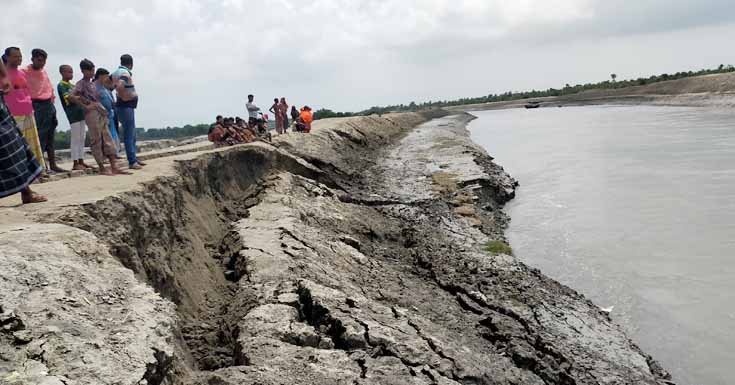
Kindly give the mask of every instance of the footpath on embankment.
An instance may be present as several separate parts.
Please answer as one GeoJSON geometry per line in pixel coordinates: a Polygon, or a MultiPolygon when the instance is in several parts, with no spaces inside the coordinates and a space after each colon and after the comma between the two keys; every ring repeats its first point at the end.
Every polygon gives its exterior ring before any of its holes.
{"type": "Polygon", "coordinates": [[[656,361],[641,351],[599,307],[510,255],[489,253],[484,247],[490,240],[503,240],[508,219],[501,207],[514,196],[517,183],[470,139],[466,126],[473,116],[436,111],[320,121],[312,134],[277,136],[272,144],[257,143],[151,160],[145,170],[130,176],[70,178],[37,186],[51,201],[30,207],[0,200],[0,327],[0,383],[60,385],[95,384],[570,384],[666,384],[669,377],[656,361]]]}

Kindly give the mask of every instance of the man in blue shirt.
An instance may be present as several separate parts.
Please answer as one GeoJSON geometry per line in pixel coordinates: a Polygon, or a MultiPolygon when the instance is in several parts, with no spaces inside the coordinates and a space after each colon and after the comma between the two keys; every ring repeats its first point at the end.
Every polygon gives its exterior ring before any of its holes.
{"type": "Polygon", "coordinates": [[[135,113],[138,102],[138,96],[132,76],[133,60],[132,56],[128,54],[123,54],[120,59],[120,66],[112,75],[117,95],[116,110],[117,108],[117,117],[123,129],[125,150],[130,169],[139,169],[146,164],[136,158],[136,136],[135,113]]]}

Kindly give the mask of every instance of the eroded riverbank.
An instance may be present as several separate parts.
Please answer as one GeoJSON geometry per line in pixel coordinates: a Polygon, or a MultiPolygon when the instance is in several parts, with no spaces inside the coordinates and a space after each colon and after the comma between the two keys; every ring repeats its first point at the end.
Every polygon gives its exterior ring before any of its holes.
{"type": "Polygon", "coordinates": [[[501,239],[508,219],[500,207],[514,196],[515,181],[470,139],[465,126],[471,115],[402,114],[343,120],[314,134],[279,137],[273,146],[261,144],[241,146],[178,162],[175,173],[130,191],[89,203],[33,214],[47,224],[27,224],[0,234],[4,246],[2,292],[2,305],[26,324],[20,336],[4,333],[0,345],[0,378],[18,383],[113,384],[323,384],[658,384],[668,377],[652,359],[639,350],[607,316],[580,295],[506,255],[491,256],[482,249],[488,240],[501,239]]]}

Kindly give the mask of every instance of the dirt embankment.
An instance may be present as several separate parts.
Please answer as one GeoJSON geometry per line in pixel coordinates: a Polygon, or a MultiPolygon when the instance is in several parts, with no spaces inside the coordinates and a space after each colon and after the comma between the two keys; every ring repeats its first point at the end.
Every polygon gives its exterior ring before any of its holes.
{"type": "MultiPolygon", "coordinates": [[[[648,85],[606,90],[590,90],[575,94],[553,97],[536,98],[532,100],[541,102],[541,107],[549,107],[614,104],[637,105],[685,106],[700,107],[717,107],[730,108],[735,107],[735,73],[727,73],[692,77],[661,82],[648,85]]],[[[523,108],[529,100],[521,100],[451,107],[450,110],[461,111],[474,111],[515,108],[523,108]]]]}
{"type": "Polygon", "coordinates": [[[515,181],[470,139],[465,126],[471,115],[426,114],[401,114],[340,120],[309,135],[291,135],[275,139],[274,145],[252,144],[210,153],[177,163],[176,172],[130,191],[93,202],[33,214],[47,224],[33,223],[0,232],[1,293],[0,382],[14,384],[401,384],[663,384],[668,377],[655,361],[640,351],[604,313],[576,292],[549,279],[509,255],[491,255],[483,249],[489,240],[502,240],[507,220],[501,206],[514,196],[515,181]]]}

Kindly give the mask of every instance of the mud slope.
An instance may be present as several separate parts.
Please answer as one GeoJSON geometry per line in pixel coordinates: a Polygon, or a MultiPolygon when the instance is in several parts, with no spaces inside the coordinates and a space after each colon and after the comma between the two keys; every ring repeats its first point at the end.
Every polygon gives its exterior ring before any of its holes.
{"type": "MultiPolygon", "coordinates": [[[[401,114],[340,120],[310,135],[292,135],[276,139],[274,145],[254,144],[212,153],[179,163],[177,176],[161,178],[143,188],[84,205],[39,215],[46,223],[23,228],[51,241],[30,246],[12,242],[14,253],[0,255],[1,263],[14,266],[0,281],[5,306],[0,344],[0,382],[18,383],[85,384],[660,384],[668,377],[651,358],[642,353],[606,315],[580,295],[506,255],[492,256],[483,250],[487,240],[502,240],[507,220],[500,207],[514,196],[515,183],[483,150],[471,142],[465,127],[471,115],[401,114]],[[96,236],[110,248],[93,247],[96,236]],[[33,279],[21,278],[30,265],[33,279]],[[160,297],[140,284],[151,285],[160,297]]],[[[16,237],[17,231],[0,232],[3,243],[16,237]]]]}

